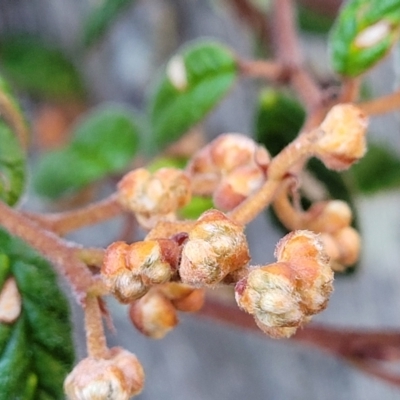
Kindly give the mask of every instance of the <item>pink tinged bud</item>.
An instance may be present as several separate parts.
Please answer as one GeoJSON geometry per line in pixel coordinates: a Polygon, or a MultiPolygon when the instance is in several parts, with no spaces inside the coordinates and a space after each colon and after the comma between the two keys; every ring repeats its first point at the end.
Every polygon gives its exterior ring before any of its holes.
{"type": "Polygon", "coordinates": [[[183,246],[181,262],[179,271],[182,282],[196,286],[206,285],[211,286],[218,284],[223,278],[231,272],[244,267],[250,259],[247,241],[243,231],[244,228],[232,221],[221,212],[216,210],[210,210],[203,214],[198,220],[190,232],[187,242],[183,246]]]}
{"type": "Polygon", "coordinates": [[[161,339],[178,324],[178,320],[176,311],[170,300],[166,298],[163,294],[156,290],[152,290],[139,300],[131,304],[129,314],[132,322],[139,331],[145,335],[154,339],[161,339]]]}
{"type": "Polygon", "coordinates": [[[112,348],[110,351],[110,358],[104,359],[86,358],[79,363],[67,377],[64,383],[64,390],[69,400],[107,400],[112,399],[127,400],[141,392],[144,384],[144,374],[143,369],[136,356],[120,348],[112,348]]]}
{"type": "Polygon", "coordinates": [[[338,104],[331,109],[320,126],[320,128],[323,134],[316,143],[315,151],[315,155],[321,159],[328,168],[335,170],[343,170],[348,168],[355,162],[364,156],[366,149],[366,139],[365,137],[368,124],[368,119],[366,114],[360,109],[352,104],[338,104]]]}

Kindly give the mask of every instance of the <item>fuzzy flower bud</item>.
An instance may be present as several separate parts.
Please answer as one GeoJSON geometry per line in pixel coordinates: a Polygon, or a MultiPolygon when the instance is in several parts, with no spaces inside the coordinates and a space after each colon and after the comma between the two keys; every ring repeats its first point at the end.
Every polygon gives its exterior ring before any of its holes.
{"type": "Polygon", "coordinates": [[[276,263],[262,267],[253,269],[249,274],[247,278],[237,284],[235,293],[237,302],[240,308],[253,315],[258,322],[265,326],[272,327],[289,327],[298,326],[301,322],[303,315],[300,305],[300,297],[296,290],[296,275],[288,263],[276,263]]]}
{"type": "Polygon", "coordinates": [[[204,303],[204,298],[205,296],[204,289],[196,289],[189,285],[183,284],[179,282],[169,282],[159,286],[159,290],[168,298],[176,309],[180,311],[189,312],[195,312],[201,309],[204,303]]]}
{"type": "Polygon", "coordinates": [[[348,168],[355,162],[364,156],[366,149],[366,141],[365,136],[368,123],[368,119],[365,113],[353,104],[338,104],[331,109],[320,126],[323,134],[316,144],[315,155],[321,159],[328,168],[335,170],[343,170],[348,168]]]}
{"type": "Polygon", "coordinates": [[[171,213],[188,204],[191,198],[190,181],[184,172],[178,169],[172,168],[162,168],[158,170],[153,174],[145,169],[141,168],[130,172],[122,178],[118,185],[118,189],[119,201],[124,207],[138,215],[141,219],[150,218],[153,216],[163,216],[171,213]]]}
{"type": "Polygon", "coordinates": [[[333,239],[334,239],[337,245],[340,254],[337,260],[340,264],[347,266],[352,265],[356,263],[359,257],[361,246],[361,241],[359,233],[353,228],[349,226],[344,228],[333,235],[333,239]]]}
{"type": "Polygon", "coordinates": [[[244,228],[232,221],[220,211],[214,210],[210,210],[203,214],[196,222],[193,228],[190,230],[188,239],[183,246],[181,263],[179,270],[180,275],[183,282],[191,285],[198,286],[207,285],[212,286],[218,284],[227,274],[241,268],[247,264],[250,259],[247,241],[243,231],[244,228]]]}
{"type": "Polygon", "coordinates": [[[247,276],[243,278],[236,284],[235,293],[236,300],[240,308],[253,315],[258,326],[266,333],[274,338],[288,337],[295,333],[296,329],[309,321],[310,317],[325,308],[332,288],[333,273],[328,263],[328,259],[324,251],[323,246],[317,235],[309,231],[296,231],[287,235],[278,243],[275,254],[278,262],[270,265],[252,268],[247,276]]]}
{"type": "Polygon", "coordinates": [[[154,339],[161,339],[172,329],[178,324],[178,319],[176,311],[170,300],[159,291],[157,290],[152,290],[137,301],[131,304],[129,312],[130,318],[133,323],[138,330],[145,335],[154,339]]]}
{"type": "Polygon", "coordinates": [[[106,400],[110,399],[127,400],[141,392],[144,384],[144,373],[141,365],[135,355],[123,349],[114,347],[110,351],[110,358],[106,359],[97,359],[89,357],[80,362],[67,377],[64,383],[64,390],[69,400],[106,400]]]}
{"type": "Polygon", "coordinates": [[[172,265],[176,266],[177,259],[179,258],[179,247],[174,241],[164,240],[149,240],[147,241],[137,242],[130,245],[123,242],[115,242],[108,247],[105,254],[101,273],[104,281],[110,290],[121,302],[126,303],[139,298],[147,292],[150,286],[166,282],[170,279],[174,271],[172,265]]]}

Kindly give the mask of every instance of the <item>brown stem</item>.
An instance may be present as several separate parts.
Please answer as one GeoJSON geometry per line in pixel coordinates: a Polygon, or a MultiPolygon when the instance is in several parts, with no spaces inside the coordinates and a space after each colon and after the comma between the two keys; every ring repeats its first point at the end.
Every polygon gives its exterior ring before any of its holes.
{"type": "Polygon", "coordinates": [[[297,3],[302,4],[302,5],[311,9],[319,13],[332,17],[336,16],[337,13],[343,1],[341,0],[297,0],[297,3]]]}
{"type": "Polygon", "coordinates": [[[47,228],[60,235],[64,235],[70,232],[80,228],[102,222],[118,215],[123,211],[117,200],[116,193],[107,198],[96,203],[91,204],[85,207],[75,210],[53,214],[44,215],[27,212],[23,214],[31,219],[41,224],[47,228]]]}
{"type": "Polygon", "coordinates": [[[339,99],[338,103],[349,103],[357,101],[361,82],[359,78],[348,78],[343,81],[342,90],[342,92],[339,99]]]}
{"type": "Polygon", "coordinates": [[[278,60],[291,69],[300,67],[302,63],[302,57],[300,49],[300,45],[297,39],[298,32],[296,28],[293,3],[293,0],[275,0],[273,3],[273,11],[272,15],[274,40],[276,48],[276,53],[278,60]]]}
{"type": "Polygon", "coordinates": [[[12,129],[16,135],[23,149],[26,150],[28,146],[29,137],[28,132],[27,125],[23,117],[18,109],[15,105],[5,93],[0,88],[0,110],[1,114],[12,129]]]}
{"type": "Polygon", "coordinates": [[[86,248],[82,247],[82,248],[79,247],[75,249],[75,253],[77,257],[87,265],[93,267],[101,267],[103,260],[105,252],[105,250],[101,248],[86,248]]]}
{"type": "Polygon", "coordinates": [[[85,310],[85,328],[86,334],[87,350],[89,357],[91,357],[99,359],[103,358],[107,358],[109,351],[106,343],[106,339],[104,333],[104,329],[102,321],[102,315],[101,310],[99,304],[99,299],[95,296],[90,295],[86,297],[84,312],[85,310]]]}
{"type": "Polygon", "coordinates": [[[286,185],[278,192],[273,204],[273,208],[277,216],[280,221],[287,229],[292,230],[301,229],[303,224],[302,216],[293,206],[290,201],[288,197],[288,189],[286,185]]]}
{"type": "Polygon", "coordinates": [[[12,234],[20,238],[29,244],[52,262],[59,272],[67,278],[71,285],[79,301],[83,301],[86,296],[86,294],[93,282],[92,276],[84,263],[76,256],[75,252],[76,248],[70,243],[61,239],[51,232],[45,230],[35,222],[28,219],[15,210],[0,201],[0,224],[12,234]]]}
{"type": "MultiPolygon", "coordinates": [[[[372,360],[391,361],[400,359],[400,332],[396,331],[375,331],[367,332],[351,330],[336,329],[314,325],[311,325],[299,331],[289,340],[317,347],[335,356],[343,358],[359,368],[379,378],[384,379],[392,383],[398,383],[397,376],[383,373],[371,363],[372,360]]],[[[205,304],[198,313],[201,316],[208,318],[259,334],[265,336],[261,330],[257,327],[252,316],[241,311],[235,305],[213,299],[206,298],[205,304]]]]}
{"type": "Polygon", "coordinates": [[[275,62],[266,61],[262,60],[238,60],[238,64],[240,72],[246,76],[256,78],[262,78],[266,79],[270,81],[286,81],[288,77],[287,72],[283,66],[275,62]]]}
{"type": "Polygon", "coordinates": [[[358,106],[360,108],[369,115],[375,115],[387,113],[400,109],[400,90],[395,92],[369,101],[359,103],[358,106]]]}

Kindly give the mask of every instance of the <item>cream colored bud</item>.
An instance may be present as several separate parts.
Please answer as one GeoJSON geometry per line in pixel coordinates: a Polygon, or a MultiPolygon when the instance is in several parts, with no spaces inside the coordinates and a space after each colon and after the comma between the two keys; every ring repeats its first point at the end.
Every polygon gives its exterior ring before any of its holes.
{"type": "Polygon", "coordinates": [[[323,232],[334,233],[350,225],[352,218],[352,210],[346,202],[339,200],[331,200],[333,201],[322,202],[314,204],[307,212],[309,220],[306,228],[315,232],[323,232]]]}
{"type": "Polygon", "coordinates": [[[124,176],[118,185],[118,194],[120,203],[126,208],[144,217],[150,217],[154,215],[166,215],[177,210],[187,204],[191,198],[190,180],[182,170],[171,168],[163,168],[152,174],[144,169],[137,169],[124,176]]]}
{"type": "Polygon", "coordinates": [[[218,284],[225,276],[231,272],[241,268],[247,264],[250,259],[247,241],[243,231],[244,228],[232,221],[221,212],[216,210],[209,210],[198,219],[189,233],[188,239],[183,246],[181,263],[179,270],[180,275],[183,282],[192,285],[197,286],[208,285],[212,286],[218,284]]]}
{"type": "Polygon", "coordinates": [[[328,168],[335,170],[341,170],[349,168],[355,162],[364,156],[366,149],[366,139],[365,137],[368,124],[368,119],[365,113],[353,104],[338,104],[331,109],[320,126],[323,134],[316,144],[315,155],[321,159],[328,168]]]}
{"type": "Polygon", "coordinates": [[[21,297],[15,280],[12,276],[5,281],[0,293],[0,322],[8,324],[15,322],[18,318],[21,312],[22,302],[21,297]]]}
{"type": "Polygon", "coordinates": [[[132,322],[139,331],[145,335],[154,339],[161,339],[178,324],[178,320],[176,311],[170,300],[159,291],[157,290],[152,290],[139,300],[131,304],[129,314],[132,322]]]}
{"type": "Polygon", "coordinates": [[[143,368],[134,354],[120,348],[114,348],[110,350],[110,358],[106,359],[97,359],[89,357],[80,362],[67,377],[64,383],[64,390],[69,400],[107,400],[111,399],[120,400],[127,400],[141,392],[144,384],[144,375],[143,368]]]}
{"type": "Polygon", "coordinates": [[[297,292],[296,287],[296,275],[288,263],[276,263],[261,267],[257,267],[253,269],[243,281],[238,283],[236,287],[235,294],[236,300],[240,308],[251,314],[263,325],[270,328],[277,327],[293,327],[298,326],[301,322],[303,315],[300,305],[300,297],[297,292]]]}

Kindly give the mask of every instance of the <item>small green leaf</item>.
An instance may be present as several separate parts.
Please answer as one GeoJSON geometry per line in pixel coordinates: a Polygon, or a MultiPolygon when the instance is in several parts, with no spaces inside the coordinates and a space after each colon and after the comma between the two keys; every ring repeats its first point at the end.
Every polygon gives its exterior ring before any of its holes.
{"type": "Polygon", "coordinates": [[[138,150],[139,142],[139,129],[132,112],[123,106],[112,105],[101,107],[93,111],[75,127],[71,142],[66,148],[48,153],[40,161],[34,176],[34,187],[39,194],[51,198],[56,198],[73,192],[111,173],[123,171],[129,164],[138,150]]]}
{"type": "Polygon", "coordinates": [[[179,210],[179,214],[182,218],[187,219],[195,219],[199,218],[201,214],[210,209],[214,208],[214,204],[212,198],[210,197],[193,196],[189,204],[179,210]]]}
{"type": "Polygon", "coordinates": [[[133,0],[105,0],[95,5],[95,9],[90,13],[83,26],[84,31],[83,36],[84,44],[87,46],[91,46],[97,41],[101,39],[123,10],[133,2],[133,0]]]}
{"type": "Polygon", "coordinates": [[[332,61],[334,70],[340,74],[345,76],[354,77],[359,75],[366,71],[378,62],[386,55],[397,40],[400,32],[400,0],[349,0],[344,5],[339,14],[331,33],[329,43],[332,61]]]}
{"type": "Polygon", "coordinates": [[[83,95],[83,89],[81,80],[77,71],[73,65],[60,51],[49,46],[38,39],[31,37],[24,36],[16,37],[2,38],[0,44],[0,68],[9,79],[14,82],[17,87],[33,95],[52,100],[59,100],[63,101],[67,100],[80,99],[83,95]]]}
{"type": "Polygon", "coordinates": [[[235,82],[237,77],[237,66],[234,54],[227,48],[217,43],[209,42],[199,42],[191,45],[182,50],[169,61],[151,97],[149,113],[152,130],[151,145],[153,150],[161,149],[180,138],[190,128],[204,118],[211,109],[224,97],[235,82]]]}
{"type": "Polygon", "coordinates": [[[57,279],[51,265],[25,243],[0,229],[0,247],[9,261],[10,273],[16,281],[22,300],[22,311],[16,322],[12,324],[0,323],[0,394],[5,399],[27,400],[64,399],[63,388],[63,382],[67,373],[71,370],[74,359],[72,332],[69,317],[69,309],[67,301],[58,286],[57,279]]]}
{"type": "Polygon", "coordinates": [[[357,163],[353,166],[349,172],[350,177],[352,178],[358,190],[366,194],[372,194],[381,190],[396,188],[400,187],[400,157],[393,151],[381,145],[373,144],[369,144],[367,154],[357,163]]]}

